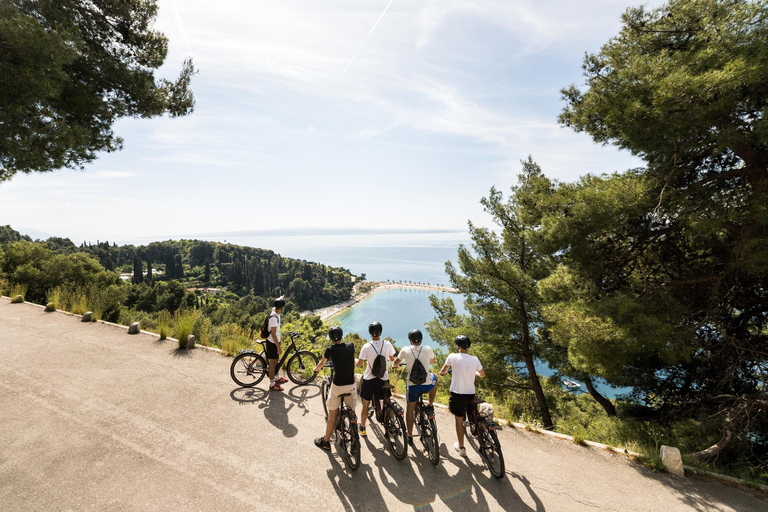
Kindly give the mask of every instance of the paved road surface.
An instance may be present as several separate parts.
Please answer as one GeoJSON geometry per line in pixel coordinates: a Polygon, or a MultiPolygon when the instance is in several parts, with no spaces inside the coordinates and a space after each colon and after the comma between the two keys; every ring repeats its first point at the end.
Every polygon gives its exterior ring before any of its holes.
{"type": "Polygon", "coordinates": [[[438,414],[442,459],[436,468],[420,453],[411,453],[400,463],[387,454],[378,426],[371,426],[363,448],[361,469],[348,474],[334,448],[331,456],[315,447],[311,440],[323,432],[323,411],[318,386],[286,387],[286,393],[267,393],[265,383],[252,390],[238,389],[227,374],[231,359],[206,350],[177,351],[172,343],[142,334],[130,337],[123,329],[98,323],[82,324],[78,318],[0,299],[0,511],[78,510],[270,510],[375,510],[648,511],[671,512],[696,510],[767,511],[768,503],[748,492],[708,480],[656,474],[622,456],[514,429],[506,429],[499,434],[507,463],[506,479],[493,480],[472,448],[466,461],[449,449],[455,440],[451,417],[442,410],[438,414]]]}

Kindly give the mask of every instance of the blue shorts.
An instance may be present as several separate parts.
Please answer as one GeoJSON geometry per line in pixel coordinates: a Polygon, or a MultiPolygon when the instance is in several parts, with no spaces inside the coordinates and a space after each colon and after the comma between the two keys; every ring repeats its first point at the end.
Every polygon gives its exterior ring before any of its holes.
{"type": "Polygon", "coordinates": [[[420,394],[430,392],[436,384],[436,377],[434,373],[430,373],[431,380],[431,384],[415,385],[407,384],[407,402],[416,402],[420,394]]]}

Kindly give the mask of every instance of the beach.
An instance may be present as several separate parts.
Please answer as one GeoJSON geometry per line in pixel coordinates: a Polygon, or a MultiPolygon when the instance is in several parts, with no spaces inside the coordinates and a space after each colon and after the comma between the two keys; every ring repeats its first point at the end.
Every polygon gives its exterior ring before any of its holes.
{"type": "Polygon", "coordinates": [[[327,321],[362,301],[378,291],[396,289],[414,289],[427,290],[439,292],[458,293],[458,289],[439,285],[434,285],[419,283],[385,282],[363,282],[355,285],[351,298],[343,302],[324,308],[313,310],[309,310],[301,312],[301,316],[312,315],[319,316],[323,322],[327,321]],[[365,288],[362,292],[359,290],[365,288]]]}

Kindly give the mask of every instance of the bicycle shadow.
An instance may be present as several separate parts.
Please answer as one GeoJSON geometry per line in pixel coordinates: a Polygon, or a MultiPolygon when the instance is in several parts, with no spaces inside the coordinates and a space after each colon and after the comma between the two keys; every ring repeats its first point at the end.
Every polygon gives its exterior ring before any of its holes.
{"type": "Polygon", "coordinates": [[[365,441],[374,460],[374,464],[378,471],[378,481],[393,495],[401,501],[421,510],[428,510],[437,496],[433,485],[426,485],[426,482],[430,482],[438,475],[448,476],[444,469],[438,466],[434,466],[426,457],[413,453],[415,445],[420,442],[417,438],[413,445],[409,445],[407,456],[402,460],[398,460],[392,455],[387,446],[387,442],[382,425],[369,421],[368,436],[365,441]],[[369,438],[375,433],[377,441],[381,442],[381,448],[376,448],[369,438]],[[424,461],[429,467],[424,466],[424,461]]]}
{"type": "Polygon", "coordinates": [[[352,471],[347,468],[346,464],[340,461],[343,456],[338,451],[328,452],[328,457],[332,467],[327,470],[327,476],[338,498],[339,503],[343,506],[345,511],[366,510],[387,510],[387,505],[380,491],[372,470],[368,464],[361,464],[357,471],[352,471]]]}

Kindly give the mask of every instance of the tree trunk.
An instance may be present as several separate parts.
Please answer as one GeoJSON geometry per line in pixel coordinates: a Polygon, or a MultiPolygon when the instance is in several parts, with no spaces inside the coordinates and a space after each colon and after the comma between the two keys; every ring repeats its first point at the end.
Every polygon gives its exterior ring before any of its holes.
{"type": "Polygon", "coordinates": [[[613,404],[610,400],[603,396],[596,390],[590,377],[586,377],[584,380],[589,393],[604,409],[609,417],[616,417],[616,410],[613,404]]]}
{"type": "Polygon", "coordinates": [[[733,441],[733,434],[731,430],[726,427],[720,440],[714,445],[704,450],[691,454],[691,456],[701,460],[708,460],[716,458],[730,447],[733,441]]]}
{"type": "Polygon", "coordinates": [[[533,356],[530,346],[529,334],[527,320],[526,318],[523,323],[522,336],[522,350],[529,375],[530,382],[536,397],[541,414],[544,428],[548,430],[552,430],[554,426],[542,387],[534,365],[533,356]]]}

